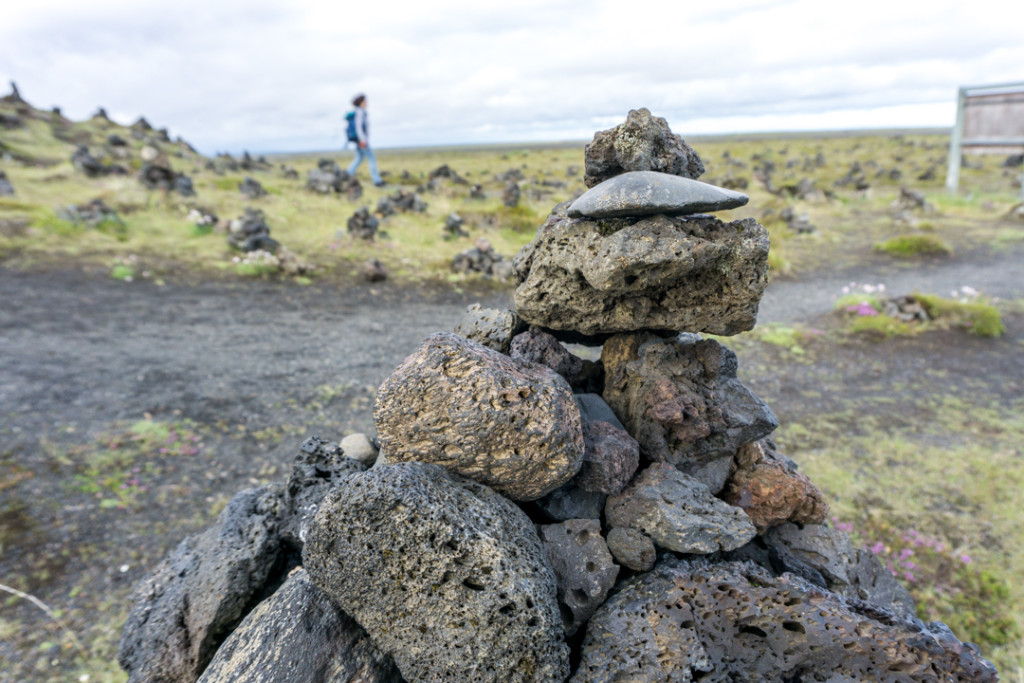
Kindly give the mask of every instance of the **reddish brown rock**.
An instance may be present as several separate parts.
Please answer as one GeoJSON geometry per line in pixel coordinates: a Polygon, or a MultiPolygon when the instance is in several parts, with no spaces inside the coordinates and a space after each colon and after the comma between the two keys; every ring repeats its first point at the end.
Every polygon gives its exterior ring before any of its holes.
{"type": "Polygon", "coordinates": [[[767,405],[737,379],[737,359],[733,352],[713,340],[703,340],[695,335],[683,335],[674,341],[662,340],[647,333],[616,335],[605,343],[601,359],[605,369],[605,386],[603,397],[650,459],[669,463],[694,476],[703,465],[725,458],[731,458],[739,447],[768,435],[779,423],[767,405]]]}
{"type": "Polygon", "coordinates": [[[800,524],[820,524],[826,519],[829,507],[821,493],[808,477],[797,471],[795,464],[776,453],[766,439],[740,447],[735,456],[735,469],[723,492],[722,498],[731,504],[744,509],[757,528],[759,534],[772,527],[788,521],[800,524]]]}

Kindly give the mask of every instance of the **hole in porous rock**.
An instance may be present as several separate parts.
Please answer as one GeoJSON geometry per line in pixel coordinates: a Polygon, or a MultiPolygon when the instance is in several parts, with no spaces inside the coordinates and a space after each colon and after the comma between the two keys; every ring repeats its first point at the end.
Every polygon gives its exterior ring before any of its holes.
{"type": "Polygon", "coordinates": [[[472,577],[468,577],[462,581],[463,585],[468,588],[475,591],[483,591],[485,588],[485,586],[472,577]]]}
{"type": "Polygon", "coordinates": [[[532,599],[533,598],[527,597],[525,603],[526,601],[526,606],[528,609],[532,609],[534,607],[534,603],[532,599]]]}
{"type": "Polygon", "coordinates": [[[498,611],[502,614],[507,616],[514,614],[516,610],[516,606],[514,602],[510,602],[501,607],[498,611]]]}
{"type": "Polygon", "coordinates": [[[624,278],[624,284],[627,286],[634,284],[638,278],[634,275],[626,275],[624,278]]]}
{"type": "Polygon", "coordinates": [[[589,538],[589,531],[583,528],[576,537],[576,541],[578,545],[584,545],[588,542],[589,538]]]}
{"type": "Polygon", "coordinates": [[[739,632],[742,633],[753,635],[764,638],[767,637],[767,633],[763,630],[757,627],[748,625],[742,625],[738,627],[739,632]]]}
{"type": "Polygon", "coordinates": [[[786,620],[788,621],[783,621],[782,625],[785,630],[796,633],[806,633],[805,627],[799,622],[786,620]]]}
{"type": "Polygon", "coordinates": [[[589,599],[589,594],[585,591],[581,589],[572,589],[570,592],[571,596],[579,603],[585,604],[589,599]]]}
{"type": "Polygon", "coordinates": [[[586,571],[588,572],[592,572],[596,570],[596,566],[594,562],[592,562],[588,561],[585,566],[586,571]]]}
{"type": "Polygon", "coordinates": [[[453,572],[449,571],[445,571],[441,579],[440,583],[443,584],[449,582],[453,577],[453,572]]]}

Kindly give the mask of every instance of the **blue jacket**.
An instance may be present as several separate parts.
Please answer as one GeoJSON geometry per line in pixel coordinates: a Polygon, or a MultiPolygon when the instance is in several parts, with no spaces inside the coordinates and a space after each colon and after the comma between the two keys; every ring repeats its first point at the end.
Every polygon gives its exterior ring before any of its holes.
{"type": "Polygon", "coordinates": [[[357,107],[354,109],[355,115],[355,129],[360,143],[364,143],[368,145],[368,118],[366,109],[362,107],[357,107]]]}

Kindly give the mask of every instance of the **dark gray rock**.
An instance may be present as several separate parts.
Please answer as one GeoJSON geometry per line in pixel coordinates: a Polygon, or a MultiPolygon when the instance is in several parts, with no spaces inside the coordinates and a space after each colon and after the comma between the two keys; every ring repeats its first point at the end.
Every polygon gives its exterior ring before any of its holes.
{"type": "Polygon", "coordinates": [[[605,218],[661,214],[672,215],[686,215],[737,208],[746,204],[750,198],[743,194],[688,178],[651,171],[634,171],[615,176],[593,187],[573,202],[568,211],[568,217],[605,218]]]}
{"type": "Polygon", "coordinates": [[[574,481],[537,500],[536,503],[543,513],[552,519],[558,521],[565,521],[571,519],[600,519],[605,506],[607,495],[599,493],[587,491],[577,486],[574,481]]]}
{"type": "Polygon", "coordinates": [[[506,185],[502,195],[503,204],[507,207],[512,208],[517,207],[521,198],[521,190],[517,182],[513,180],[509,180],[506,185]]]}
{"type": "Polygon", "coordinates": [[[592,141],[585,148],[585,185],[592,187],[614,176],[631,171],[655,171],[695,179],[704,172],[704,166],[699,156],[680,136],[673,134],[664,118],[655,117],[645,108],[629,111],[625,122],[614,128],[596,133],[592,141]]]}
{"type": "Polygon", "coordinates": [[[587,491],[614,495],[620,493],[630,481],[639,464],[639,443],[623,429],[605,421],[583,422],[585,448],[582,468],[573,481],[578,486],[587,491]]]}
{"type": "Polygon", "coordinates": [[[386,280],[388,275],[387,270],[382,262],[376,258],[372,258],[363,265],[363,278],[369,282],[378,282],[386,280]]]}
{"type": "Polygon", "coordinates": [[[647,457],[682,467],[707,463],[733,455],[739,447],[768,435],[779,425],[768,406],[736,378],[737,361],[734,353],[716,341],[682,336],[676,341],[663,341],[645,333],[614,336],[606,342],[601,352],[605,372],[605,399],[640,444],[647,457]]]}
{"type": "Polygon", "coordinates": [[[267,193],[260,183],[250,176],[246,176],[243,181],[239,184],[239,191],[244,195],[252,199],[254,199],[266,196],[267,193]]]}
{"type": "Polygon", "coordinates": [[[344,482],[325,499],[309,534],[302,561],[313,582],[367,631],[379,648],[393,657],[403,676],[410,681],[562,682],[568,674],[568,649],[563,641],[554,574],[531,522],[517,506],[484,485],[462,478],[439,466],[418,462],[377,466],[344,482]]]}
{"type": "Polygon", "coordinates": [[[614,412],[603,399],[600,394],[594,393],[578,393],[574,396],[580,409],[581,417],[584,423],[596,421],[602,421],[610,423],[619,428],[625,430],[625,428],[614,412]]]}
{"type": "Polygon", "coordinates": [[[318,162],[317,168],[311,169],[307,175],[306,188],[310,191],[321,194],[339,194],[344,195],[350,200],[355,201],[363,195],[363,187],[359,180],[341,168],[333,160],[326,158],[320,158],[318,162]]]}
{"type": "Polygon", "coordinates": [[[138,175],[139,180],[147,189],[168,192],[176,191],[183,196],[194,196],[195,192],[190,178],[184,174],[176,172],[166,163],[162,161],[143,163],[138,175]]]}
{"type": "Polygon", "coordinates": [[[444,238],[449,240],[464,237],[468,237],[469,233],[463,230],[463,219],[458,213],[452,212],[446,217],[444,227],[444,238]]]}
{"type": "Polygon", "coordinates": [[[269,598],[259,604],[220,647],[198,683],[332,683],[340,681],[367,683],[400,683],[402,679],[391,658],[381,653],[363,629],[350,617],[343,612],[319,589],[311,583],[305,571],[300,568],[293,571],[285,583],[269,598]]]}
{"type": "Polygon", "coordinates": [[[115,210],[107,205],[102,199],[97,198],[85,203],[64,207],[58,211],[58,217],[79,226],[83,226],[93,229],[105,224],[109,227],[114,226],[124,229],[124,223],[115,210]]]}
{"type": "Polygon", "coordinates": [[[768,233],[753,219],[725,223],[711,216],[669,217],[660,215],[633,222],[626,219],[580,220],[551,218],[515,259],[517,286],[514,297],[516,311],[526,322],[544,328],[562,340],[600,341],[615,333],[642,330],[705,332],[730,336],[754,327],[758,305],[767,282],[768,233]]]}
{"type": "Polygon", "coordinates": [[[454,329],[454,333],[506,355],[509,353],[512,340],[525,326],[514,311],[484,308],[477,304],[472,304],[467,309],[466,313],[454,329]]]}
{"type": "Polygon", "coordinates": [[[789,570],[787,564],[794,561],[803,567],[808,567],[820,574],[829,590],[848,599],[862,600],[908,618],[915,616],[914,602],[908,591],[900,584],[868,548],[854,548],[847,533],[831,527],[818,524],[799,525],[787,523],[771,529],[763,535],[763,542],[773,550],[774,569],[789,570]]]}
{"type": "Polygon", "coordinates": [[[247,207],[243,215],[237,219],[230,221],[228,228],[228,244],[233,247],[247,252],[261,250],[273,253],[277,251],[281,244],[269,236],[270,228],[266,223],[264,213],[260,210],[247,207]]]}
{"type": "Polygon", "coordinates": [[[71,157],[71,162],[75,169],[83,173],[88,177],[99,177],[107,174],[107,170],[105,166],[91,154],[87,146],[82,145],[78,147],[71,157]]]}
{"type": "Polygon", "coordinates": [[[701,482],[715,495],[719,494],[725,486],[733,470],[734,465],[733,456],[724,455],[707,461],[693,461],[681,462],[676,465],[678,469],[701,482]]]}
{"type": "Polygon", "coordinates": [[[304,441],[296,458],[285,492],[284,501],[285,519],[280,531],[281,538],[297,550],[301,550],[310,525],[324,496],[342,481],[355,474],[365,471],[366,465],[360,461],[347,457],[338,444],[312,436],[304,441]]]}
{"type": "Polygon", "coordinates": [[[559,601],[570,610],[563,614],[566,634],[571,635],[584,625],[605,600],[618,575],[619,567],[615,564],[601,533],[600,521],[593,519],[571,519],[562,523],[540,526],[539,533],[557,580],[559,601]]]}
{"type": "Polygon", "coordinates": [[[214,525],[201,533],[189,536],[137,585],[130,601],[133,605],[122,632],[118,660],[132,683],[173,683],[196,680],[212,658],[220,644],[257,601],[261,592],[273,578],[281,559],[279,531],[282,508],[281,491],[277,488],[265,487],[243,491],[233,497],[214,525]]]}
{"type": "Polygon", "coordinates": [[[578,407],[565,380],[545,366],[519,362],[488,348],[448,332],[429,336],[417,352],[408,357],[382,385],[377,394],[374,415],[380,445],[390,462],[414,461],[433,462],[488,485],[514,500],[535,500],[569,481],[578,471],[583,459],[584,445],[578,407]]]}
{"type": "Polygon", "coordinates": [[[513,269],[512,263],[504,259],[502,255],[496,252],[491,244],[486,238],[480,237],[475,242],[474,246],[457,254],[452,260],[452,270],[457,273],[478,273],[492,277],[499,280],[507,280],[511,278],[513,269]]]}
{"type": "Polygon", "coordinates": [[[609,550],[615,559],[621,564],[635,571],[644,572],[651,570],[657,560],[657,552],[653,541],[647,536],[638,530],[627,527],[614,527],[609,530],[606,541],[609,550]]]}
{"type": "Polygon", "coordinates": [[[399,190],[389,198],[392,202],[397,210],[404,212],[409,212],[409,211],[422,213],[427,210],[427,205],[418,194],[405,190],[399,190]]]}
{"type": "Polygon", "coordinates": [[[707,682],[744,681],[997,681],[997,673],[972,644],[959,642],[941,623],[925,626],[918,621],[905,621],[886,611],[843,600],[791,575],[776,577],[754,563],[712,563],[663,558],[651,572],[630,579],[598,610],[589,623],[580,665],[571,683],[626,681],[637,683],[702,680],[707,682]]]}
{"type": "Polygon", "coordinates": [[[13,186],[4,171],[0,169],[0,196],[11,196],[15,194],[13,186]]]}
{"type": "Polygon", "coordinates": [[[608,497],[605,510],[607,523],[614,527],[628,527],[641,531],[650,537],[657,546],[680,553],[705,554],[738,548],[752,539],[756,531],[745,512],[714,497],[703,484],[666,463],[654,463],[641,473],[622,494],[608,497]]]}
{"type": "Polygon", "coordinates": [[[571,384],[573,378],[581,372],[584,361],[571,353],[551,335],[536,329],[530,329],[519,334],[512,341],[510,347],[510,355],[517,360],[542,364],[554,370],[571,384]]]}
{"type": "Polygon", "coordinates": [[[365,206],[358,209],[347,221],[347,229],[349,234],[355,237],[366,240],[373,240],[378,233],[380,220],[370,213],[368,207],[365,206]]]}

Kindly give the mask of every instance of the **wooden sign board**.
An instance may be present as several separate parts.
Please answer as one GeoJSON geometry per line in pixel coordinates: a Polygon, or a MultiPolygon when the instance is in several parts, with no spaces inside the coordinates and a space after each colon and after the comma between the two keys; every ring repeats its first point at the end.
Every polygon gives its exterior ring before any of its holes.
{"type": "MultiPolygon", "coordinates": [[[[951,191],[957,190],[962,153],[965,148],[974,153],[1011,154],[1024,152],[1024,83],[963,87],[959,89],[956,123],[952,132],[946,186],[951,191]]],[[[1024,198],[1024,185],[1022,185],[1022,198],[1024,198]]]]}

